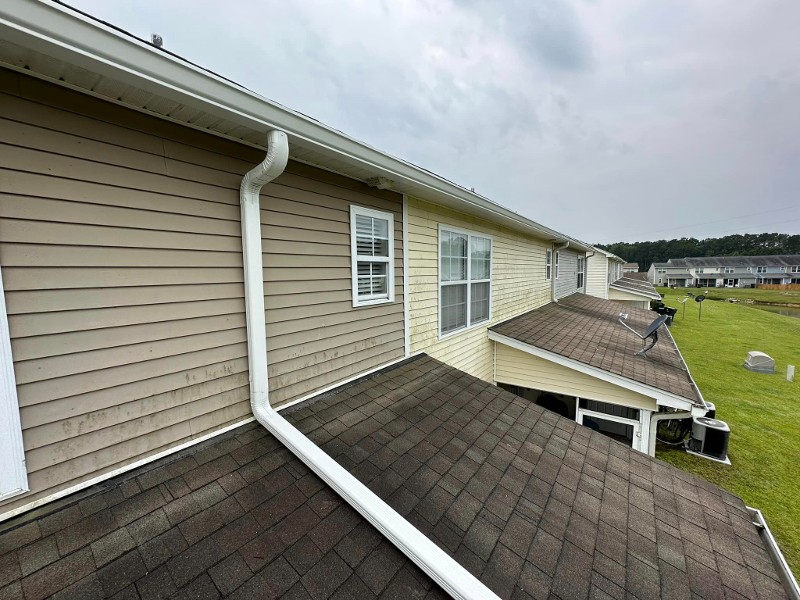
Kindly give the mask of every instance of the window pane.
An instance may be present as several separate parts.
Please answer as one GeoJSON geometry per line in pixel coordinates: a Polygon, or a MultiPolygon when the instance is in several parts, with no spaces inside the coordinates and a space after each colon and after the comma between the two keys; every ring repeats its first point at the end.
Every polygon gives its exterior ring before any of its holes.
{"type": "Polygon", "coordinates": [[[374,296],[379,295],[388,296],[388,279],[387,275],[388,267],[387,263],[380,263],[358,262],[357,268],[358,296],[374,296]]]}
{"type": "Polygon", "coordinates": [[[466,236],[446,231],[442,231],[442,236],[440,250],[440,280],[444,282],[451,281],[461,281],[466,280],[467,274],[466,251],[466,236]]]}
{"type": "Polygon", "coordinates": [[[441,332],[445,333],[466,327],[466,305],[467,287],[465,283],[460,285],[452,285],[442,286],[441,291],[441,332]]]}
{"type": "Polygon", "coordinates": [[[491,243],[489,239],[477,237],[471,237],[471,280],[490,279],[490,267],[491,243]]]}
{"type": "Polygon", "coordinates": [[[374,256],[389,257],[388,229],[388,220],[371,217],[363,215],[356,215],[356,241],[357,255],[362,256],[374,256]]]}
{"type": "Polygon", "coordinates": [[[485,282],[483,283],[475,283],[471,284],[471,312],[470,316],[471,320],[471,325],[481,321],[488,320],[489,316],[490,283],[485,282]]]}

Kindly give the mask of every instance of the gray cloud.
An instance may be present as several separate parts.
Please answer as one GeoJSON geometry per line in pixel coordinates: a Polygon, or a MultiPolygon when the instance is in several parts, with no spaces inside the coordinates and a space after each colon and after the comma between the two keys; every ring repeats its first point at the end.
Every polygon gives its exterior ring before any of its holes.
{"type": "Polygon", "coordinates": [[[419,0],[374,2],[307,0],[299,4],[242,0],[233,11],[227,5],[197,0],[119,0],[75,0],[77,6],[146,38],[153,30],[163,34],[167,47],[262,94],[395,155],[425,167],[546,224],[588,241],[634,240],[657,236],[709,235],[760,230],[800,231],[800,204],[795,200],[800,184],[800,111],[800,52],[793,25],[800,17],[800,3],[793,0],[704,0],[536,0],[419,0]]]}

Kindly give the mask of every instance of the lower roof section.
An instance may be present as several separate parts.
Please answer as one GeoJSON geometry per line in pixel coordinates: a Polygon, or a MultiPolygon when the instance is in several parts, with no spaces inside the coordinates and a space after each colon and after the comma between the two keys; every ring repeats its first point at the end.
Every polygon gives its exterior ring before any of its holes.
{"type": "Polygon", "coordinates": [[[659,329],[659,342],[644,356],[635,355],[643,346],[643,341],[619,323],[620,314],[628,314],[627,325],[642,334],[658,315],[651,311],[578,293],[523,314],[490,328],[490,338],[514,344],[520,348],[534,351],[577,368],[585,367],[598,375],[608,374],[619,384],[640,388],[654,396],[660,404],[676,406],[675,402],[701,407],[705,404],[666,325],[659,329]]]}
{"type": "Polygon", "coordinates": [[[631,278],[624,276],[610,283],[610,287],[622,291],[646,298],[657,300],[661,300],[661,295],[648,281],[635,278],[631,278]]]}
{"type": "Polygon", "coordinates": [[[343,466],[502,598],[517,598],[660,597],[786,597],[776,571],[741,499],[705,481],[635,451],[602,435],[422,354],[287,410],[284,415],[343,466]]]}

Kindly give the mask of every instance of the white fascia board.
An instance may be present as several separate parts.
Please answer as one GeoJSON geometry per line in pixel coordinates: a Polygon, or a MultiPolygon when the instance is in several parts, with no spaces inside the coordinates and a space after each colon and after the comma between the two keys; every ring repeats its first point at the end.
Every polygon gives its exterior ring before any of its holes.
{"type": "Polygon", "coordinates": [[[489,339],[509,346],[526,353],[596,378],[654,399],[658,405],[690,411],[695,404],[689,400],[665,391],[604,370],[525,343],[490,330],[489,339]]]}
{"type": "Polygon", "coordinates": [[[340,160],[345,160],[368,170],[376,176],[384,176],[412,187],[427,190],[433,200],[449,200],[483,217],[549,240],[570,240],[579,248],[588,250],[590,246],[518,214],[488,199],[421,168],[381,152],[301,114],[272,102],[245,88],[177,58],[148,44],[62,6],[43,1],[21,0],[5,0],[0,6],[0,38],[87,70],[119,81],[164,98],[178,102],[260,132],[278,129],[288,134],[290,142],[301,140],[305,146],[340,160]]]}

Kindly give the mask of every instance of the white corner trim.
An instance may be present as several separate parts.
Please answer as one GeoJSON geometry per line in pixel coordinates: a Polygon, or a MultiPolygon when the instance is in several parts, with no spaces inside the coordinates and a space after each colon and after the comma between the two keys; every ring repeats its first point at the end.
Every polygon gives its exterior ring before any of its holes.
{"type": "Polygon", "coordinates": [[[488,339],[500,342],[521,351],[565,367],[585,374],[654,399],[660,405],[686,410],[690,410],[694,405],[691,401],[676,395],[604,370],[525,343],[490,330],[488,339]]]}
{"type": "Polygon", "coordinates": [[[403,194],[402,201],[402,223],[403,279],[404,342],[405,356],[409,357],[411,353],[410,328],[410,301],[409,292],[410,288],[409,277],[409,225],[408,198],[406,194],[403,194]]]}
{"type": "Polygon", "coordinates": [[[28,491],[28,483],[20,419],[10,335],[1,269],[0,271],[0,500],[4,500],[28,491]]]}
{"type": "Polygon", "coordinates": [[[255,417],[247,417],[223,428],[209,433],[135,462],[116,469],[112,471],[62,490],[7,512],[0,514],[0,522],[4,521],[54,501],[135,469],[213,438],[254,421],[255,417]]]}

